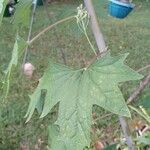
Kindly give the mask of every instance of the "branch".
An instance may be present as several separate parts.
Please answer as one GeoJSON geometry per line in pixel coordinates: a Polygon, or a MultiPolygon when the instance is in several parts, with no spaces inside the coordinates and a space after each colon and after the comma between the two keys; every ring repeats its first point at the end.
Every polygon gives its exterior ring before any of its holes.
{"type": "Polygon", "coordinates": [[[42,35],[46,32],[54,27],[59,24],[69,20],[75,18],[75,16],[72,16],[68,17],[64,19],[60,20],[55,23],[51,25],[50,25],[44,29],[31,40],[27,43],[30,45],[31,44],[36,40],[42,35]]]}
{"type": "Polygon", "coordinates": [[[120,117],[122,116],[119,117],[120,123],[123,131],[124,137],[125,135],[127,146],[128,144],[128,149],[131,150],[135,150],[135,148],[131,135],[130,137],[130,133],[128,125],[126,121],[125,117],[120,117]]]}
{"type": "Polygon", "coordinates": [[[145,88],[150,82],[150,74],[146,76],[144,80],[140,82],[140,84],[130,96],[127,101],[127,105],[128,104],[134,101],[145,88]]]}
{"type": "Polygon", "coordinates": [[[143,67],[137,70],[137,72],[140,72],[146,69],[150,68],[150,64],[148,65],[143,67]]]}

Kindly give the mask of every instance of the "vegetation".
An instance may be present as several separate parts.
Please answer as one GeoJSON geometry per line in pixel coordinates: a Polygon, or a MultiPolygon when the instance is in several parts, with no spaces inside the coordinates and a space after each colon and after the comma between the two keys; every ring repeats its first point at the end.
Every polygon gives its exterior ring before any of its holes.
{"type": "MultiPolygon", "coordinates": [[[[48,66],[49,61],[54,61],[58,63],[67,63],[67,65],[78,69],[88,64],[93,57],[93,54],[85,36],[80,31],[74,20],[74,22],[70,20],[70,21],[62,24],[46,33],[31,46],[27,60],[35,65],[36,70],[33,76],[30,80],[20,74],[21,69],[21,64],[17,67],[18,69],[13,70],[11,81],[9,94],[7,100],[1,104],[0,109],[1,116],[0,117],[0,149],[23,149],[23,147],[28,147],[31,149],[46,149],[48,143],[47,138],[47,128],[50,123],[56,121],[57,112],[57,108],[56,106],[46,118],[39,119],[38,114],[35,114],[27,125],[24,118],[29,102],[29,95],[34,91],[37,86],[39,80],[48,66]]],[[[150,9],[149,11],[150,3],[148,2],[143,2],[135,1],[136,5],[135,11],[126,19],[121,21],[113,18],[107,15],[107,2],[103,1],[99,2],[96,0],[94,2],[97,14],[108,46],[111,51],[112,55],[121,54],[129,52],[130,54],[127,60],[127,64],[136,70],[150,63],[149,44],[149,32],[150,22],[149,17],[150,9]]],[[[37,34],[40,30],[48,25],[73,14],[79,4],[78,2],[67,2],[66,4],[62,3],[54,3],[48,6],[49,13],[48,15],[43,7],[38,7],[36,12],[34,28],[33,29],[33,36],[37,34]]],[[[120,132],[118,129],[118,118],[116,115],[105,117],[109,113],[107,111],[95,106],[92,113],[96,112],[96,116],[101,116],[95,120],[94,128],[98,131],[93,137],[93,141],[99,139],[105,139],[109,137],[107,142],[110,143],[116,138],[120,137],[120,132]],[[103,120],[100,118],[102,117],[106,118],[103,120]]],[[[10,23],[11,18],[4,18],[2,26],[0,28],[0,50],[0,68],[1,72],[0,77],[3,78],[3,71],[7,68],[11,55],[13,45],[15,41],[15,31],[10,23]]],[[[138,81],[121,84],[120,86],[126,99],[131,93],[138,83],[138,81]]],[[[148,87],[135,105],[137,106],[142,103],[142,99],[148,95],[149,87],[148,87]]],[[[20,35],[26,39],[28,31],[28,29],[24,27],[20,35]]],[[[95,43],[89,28],[88,33],[93,44],[96,47],[95,43]]],[[[141,73],[145,75],[149,72],[145,70],[141,73]]],[[[132,113],[134,118],[136,114],[132,113]]],[[[140,117],[136,117],[142,120],[140,117]]],[[[18,60],[21,62],[22,59],[18,60]]]]}

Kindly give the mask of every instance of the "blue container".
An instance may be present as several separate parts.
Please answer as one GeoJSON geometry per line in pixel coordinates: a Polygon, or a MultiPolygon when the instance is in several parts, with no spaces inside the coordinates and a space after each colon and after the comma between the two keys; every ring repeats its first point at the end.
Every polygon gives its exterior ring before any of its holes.
{"type": "Polygon", "coordinates": [[[133,10],[134,6],[133,4],[129,3],[124,3],[117,0],[108,0],[110,1],[109,4],[109,14],[114,17],[121,19],[125,18],[125,16],[126,18],[128,14],[133,10]]]}

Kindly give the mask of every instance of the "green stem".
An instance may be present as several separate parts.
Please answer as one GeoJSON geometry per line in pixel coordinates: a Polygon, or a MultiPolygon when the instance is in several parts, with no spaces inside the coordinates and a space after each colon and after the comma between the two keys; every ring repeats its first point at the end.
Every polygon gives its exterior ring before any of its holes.
{"type": "Polygon", "coordinates": [[[88,41],[88,42],[90,45],[95,55],[97,56],[97,54],[95,50],[93,45],[92,44],[87,34],[86,30],[85,29],[84,33],[88,41]]]}
{"type": "Polygon", "coordinates": [[[97,56],[97,54],[94,47],[91,42],[87,33],[85,25],[83,21],[81,21],[81,22],[83,28],[83,32],[85,35],[89,44],[90,44],[90,46],[92,49],[95,55],[97,56]]]}
{"type": "Polygon", "coordinates": [[[129,107],[142,117],[148,122],[150,123],[150,117],[149,116],[145,116],[145,114],[144,114],[140,111],[134,107],[130,105],[129,106],[129,107]]]}
{"type": "Polygon", "coordinates": [[[35,41],[42,35],[47,32],[47,31],[51,29],[59,24],[74,18],[77,16],[71,16],[69,17],[68,17],[64,19],[60,20],[55,23],[51,25],[50,25],[44,29],[39,33],[32,39],[27,43],[30,45],[35,41]]]}
{"type": "MultiPolygon", "coordinates": [[[[34,2],[34,4],[31,17],[29,30],[27,40],[27,42],[29,42],[31,37],[33,26],[35,13],[37,4],[37,0],[35,4],[34,2]]],[[[23,61],[23,62],[22,66],[24,66],[25,62],[26,63],[29,50],[29,49],[28,45],[25,50],[23,61]]]]}

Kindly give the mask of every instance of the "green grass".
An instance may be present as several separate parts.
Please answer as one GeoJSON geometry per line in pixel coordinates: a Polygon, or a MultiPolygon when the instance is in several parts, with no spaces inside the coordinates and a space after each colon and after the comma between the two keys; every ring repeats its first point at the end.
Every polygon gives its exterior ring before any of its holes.
{"type": "MultiPolygon", "coordinates": [[[[81,34],[75,22],[70,21],[58,26],[44,35],[30,47],[30,51],[28,61],[32,63],[36,67],[35,78],[31,81],[26,79],[20,75],[20,64],[14,73],[13,72],[10,93],[6,102],[0,106],[0,150],[13,150],[20,149],[20,147],[23,143],[33,149],[38,142],[38,138],[44,140],[44,143],[40,149],[46,149],[47,141],[47,126],[50,121],[51,123],[51,115],[43,119],[39,119],[37,114],[35,114],[31,121],[27,124],[25,124],[24,116],[26,112],[29,102],[28,94],[32,93],[36,86],[38,78],[43,74],[43,72],[48,65],[49,60],[53,60],[58,62],[63,63],[61,50],[64,51],[67,62],[68,65],[77,68],[83,67],[85,63],[90,60],[93,54],[86,39],[83,34],[81,34]]],[[[120,53],[131,53],[127,59],[127,64],[135,70],[150,63],[150,43],[149,39],[150,35],[150,21],[149,17],[150,11],[150,2],[145,2],[135,1],[136,7],[134,11],[124,20],[120,20],[110,17],[107,13],[107,2],[103,0],[100,1],[94,0],[94,2],[100,25],[109,49],[113,55],[120,53]]],[[[66,4],[60,3],[50,4],[48,8],[51,18],[46,17],[46,13],[43,7],[39,7],[38,6],[34,24],[33,35],[36,35],[38,32],[49,24],[70,15],[74,14],[79,3],[70,3],[72,2],[66,4]]],[[[4,18],[3,24],[0,28],[0,77],[2,77],[3,73],[9,62],[15,38],[10,22],[10,18],[4,18]]],[[[123,93],[126,97],[131,93],[138,82],[129,82],[121,86],[123,93]]],[[[98,126],[102,128],[106,125],[111,126],[111,124],[117,124],[117,117],[113,117],[112,122],[109,121],[111,117],[105,119],[107,120],[99,121],[98,126]]],[[[26,39],[28,30],[24,29],[21,34],[26,39]]],[[[88,31],[93,44],[96,46],[90,30],[88,31]]],[[[100,114],[105,112],[97,108],[95,110],[100,114]]],[[[144,71],[143,74],[146,75],[149,71],[144,71]]],[[[150,90],[149,86],[146,91],[150,90]]]]}

